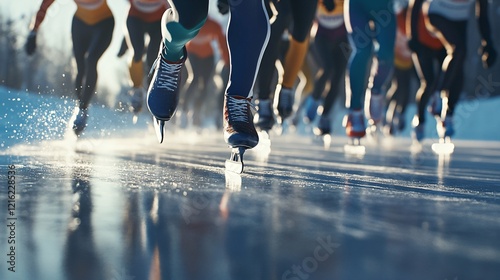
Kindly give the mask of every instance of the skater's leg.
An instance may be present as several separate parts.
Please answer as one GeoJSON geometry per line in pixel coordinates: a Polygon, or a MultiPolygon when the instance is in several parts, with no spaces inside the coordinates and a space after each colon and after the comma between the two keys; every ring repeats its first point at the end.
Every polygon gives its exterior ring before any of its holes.
{"type": "Polygon", "coordinates": [[[224,138],[227,143],[234,147],[241,147],[252,148],[256,146],[258,142],[258,136],[253,123],[253,117],[250,108],[250,100],[253,95],[252,90],[264,51],[269,38],[269,22],[267,12],[264,4],[264,0],[247,0],[230,5],[231,16],[228,28],[227,37],[231,63],[229,83],[226,92],[225,106],[223,111],[224,119],[224,138]]]}
{"type": "Polygon", "coordinates": [[[111,17],[93,26],[92,27],[92,37],[85,61],[86,66],[85,77],[85,82],[83,86],[80,102],[80,108],[87,108],[91,99],[95,93],[96,84],[98,75],[97,70],[97,64],[99,60],[111,43],[114,26],[114,19],[111,17]]]}
{"type": "Polygon", "coordinates": [[[202,117],[207,115],[208,110],[207,110],[210,99],[214,96],[211,90],[210,86],[213,80],[214,72],[215,68],[213,55],[205,58],[200,59],[198,65],[200,74],[199,81],[199,87],[195,94],[192,98],[193,98],[193,124],[196,126],[201,126],[202,117]]]}
{"type": "Polygon", "coordinates": [[[163,122],[170,120],[176,111],[179,100],[179,96],[180,84],[182,80],[181,71],[187,56],[185,45],[188,41],[195,37],[203,25],[206,20],[208,11],[208,0],[169,0],[171,8],[167,9],[163,14],[161,26],[162,36],[163,41],[161,45],[160,56],[155,65],[154,74],[150,83],[147,100],[148,108],[155,118],[163,122]]]}
{"type": "Polygon", "coordinates": [[[385,95],[386,91],[391,79],[394,66],[394,49],[396,33],[396,19],[393,11],[387,7],[374,13],[386,12],[387,18],[381,20],[374,18],[373,20],[375,27],[374,31],[376,35],[376,40],[378,43],[378,48],[376,51],[376,55],[377,61],[375,73],[373,77],[373,84],[370,85],[372,94],[381,94],[385,95]]]}
{"type": "Polygon", "coordinates": [[[76,98],[80,101],[86,66],[85,63],[85,56],[90,44],[91,35],[89,31],[89,27],[82,21],[74,16],[72,23],[72,28],[71,35],[72,33],[73,53],[75,58],[77,71],[75,79],[75,88],[76,98]]]}
{"type": "Polygon", "coordinates": [[[413,67],[402,71],[397,75],[398,85],[397,93],[396,93],[398,105],[398,112],[403,115],[405,112],[410,100],[411,88],[411,81],[414,76],[414,71],[413,67]]]}
{"type": "Polygon", "coordinates": [[[299,72],[302,66],[308,50],[309,44],[309,34],[314,17],[317,5],[317,0],[296,0],[294,1],[290,1],[293,21],[293,31],[291,29],[290,44],[285,57],[284,64],[284,73],[278,100],[278,113],[283,121],[293,113],[293,108],[295,97],[295,93],[293,89],[299,72]]]}
{"type": "Polygon", "coordinates": [[[343,90],[340,86],[342,81],[345,77],[345,73],[348,60],[348,57],[345,52],[345,47],[348,43],[346,35],[339,38],[335,41],[335,45],[331,55],[334,61],[332,74],[330,77],[330,88],[325,98],[323,109],[322,116],[328,116],[335,103],[335,101],[342,92],[343,94],[343,90]]]}
{"type": "Polygon", "coordinates": [[[201,75],[200,68],[198,64],[200,60],[198,56],[194,55],[191,55],[186,62],[186,66],[187,74],[186,82],[183,87],[182,94],[182,106],[181,106],[183,113],[188,113],[191,109],[194,100],[193,98],[196,94],[199,89],[201,81],[201,75]]]}
{"type": "Polygon", "coordinates": [[[319,70],[317,75],[315,79],[313,89],[310,95],[310,100],[302,102],[306,102],[305,115],[308,121],[311,122],[316,118],[317,113],[317,109],[321,103],[321,99],[326,85],[333,73],[333,70],[336,64],[333,55],[334,47],[333,49],[334,43],[329,36],[325,36],[318,33],[315,38],[314,50],[316,51],[319,70]]]}
{"type": "Polygon", "coordinates": [[[318,64],[320,68],[320,72],[316,78],[313,90],[311,95],[314,100],[320,100],[326,85],[333,72],[334,67],[336,62],[333,58],[333,48],[334,42],[331,41],[329,37],[325,36],[317,35],[315,38],[315,49],[318,56],[318,64]]]}
{"type": "Polygon", "coordinates": [[[289,1],[281,1],[277,3],[278,13],[271,25],[269,41],[263,55],[258,74],[258,78],[256,82],[258,99],[261,100],[269,100],[274,92],[272,84],[276,71],[275,65],[276,61],[279,57],[283,33],[288,26],[291,18],[289,3],[289,1]]]}
{"type": "Polygon", "coordinates": [[[142,60],[144,49],[145,39],[144,41],[145,32],[144,28],[145,24],[141,19],[134,17],[129,16],[126,22],[128,33],[128,42],[131,47],[133,54],[132,59],[129,66],[129,71],[133,86],[133,87],[138,88],[142,87],[142,83],[144,75],[144,72],[142,60]]]}
{"type": "Polygon", "coordinates": [[[206,20],[208,12],[208,0],[169,0],[171,8],[166,11],[163,15],[161,29],[163,38],[164,48],[162,51],[162,55],[165,60],[173,62],[181,60],[184,56],[184,47],[186,43],[196,36],[206,20]]]}
{"type": "Polygon", "coordinates": [[[352,48],[352,51],[349,59],[346,80],[346,107],[352,110],[361,110],[363,106],[362,98],[364,94],[367,85],[368,67],[371,62],[372,54],[374,45],[371,37],[369,37],[366,31],[369,27],[370,19],[369,15],[364,11],[363,7],[359,5],[358,1],[352,1],[346,1],[349,10],[345,13],[346,27],[348,31],[350,44],[352,48]]]}
{"type": "Polygon", "coordinates": [[[147,26],[147,33],[149,36],[149,41],[146,52],[146,61],[147,65],[146,69],[150,69],[152,66],[157,56],[160,44],[162,39],[161,28],[161,21],[157,21],[157,22],[148,23],[147,26]]]}
{"type": "Polygon", "coordinates": [[[413,57],[413,61],[420,81],[420,86],[417,92],[415,97],[417,108],[417,115],[418,119],[421,124],[425,123],[426,115],[426,107],[429,101],[432,94],[436,78],[436,73],[434,63],[435,63],[434,54],[433,56],[434,51],[428,47],[422,46],[413,57]]]}
{"type": "Polygon", "coordinates": [[[459,98],[463,85],[463,66],[465,61],[467,49],[466,50],[467,39],[467,21],[452,21],[438,15],[430,14],[429,16],[430,22],[439,32],[444,45],[445,45],[448,55],[442,65],[442,75],[438,81],[437,88],[441,93],[446,93],[448,100],[447,112],[443,112],[445,116],[447,113],[452,114],[455,106],[459,98]],[[453,92],[451,90],[453,84],[453,92]]]}
{"type": "Polygon", "coordinates": [[[252,90],[262,57],[269,38],[269,24],[267,12],[263,3],[264,0],[246,0],[230,6],[231,17],[229,23],[227,35],[228,46],[230,51],[230,57],[231,65],[229,83],[226,91],[226,95],[231,96],[239,96],[247,98],[253,96],[252,90]]]}
{"type": "Polygon", "coordinates": [[[411,87],[411,79],[413,75],[413,67],[409,68],[401,68],[395,67],[394,72],[394,77],[397,84],[393,96],[392,101],[395,102],[394,110],[392,113],[392,119],[389,119],[387,123],[392,124],[394,128],[398,131],[403,130],[406,124],[405,116],[404,116],[409,99],[411,87]]]}
{"type": "Polygon", "coordinates": [[[283,88],[293,88],[298,74],[301,68],[309,46],[309,34],[316,11],[317,5],[317,0],[296,0],[290,2],[293,22],[293,28],[290,40],[290,46],[286,55],[284,65],[283,88]]]}

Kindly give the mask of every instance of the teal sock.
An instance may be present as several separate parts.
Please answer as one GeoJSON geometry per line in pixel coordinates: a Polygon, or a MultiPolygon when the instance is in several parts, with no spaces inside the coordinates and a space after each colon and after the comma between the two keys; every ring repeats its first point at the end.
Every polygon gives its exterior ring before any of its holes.
{"type": "Polygon", "coordinates": [[[171,43],[164,38],[163,42],[165,47],[162,52],[163,58],[169,61],[175,62],[180,60],[184,57],[184,52],[183,50],[186,43],[196,36],[201,28],[205,24],[205,19],[197,25],[191,29],[187,29],[183,27],[180,23],[176,22],[169,22],[166,27],[172,38],[171,43]]]}

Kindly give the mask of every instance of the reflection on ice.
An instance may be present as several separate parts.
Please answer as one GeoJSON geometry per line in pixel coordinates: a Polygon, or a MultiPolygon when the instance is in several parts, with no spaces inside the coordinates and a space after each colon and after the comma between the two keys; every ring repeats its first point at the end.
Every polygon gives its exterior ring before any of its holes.
{"type": "Polygon", "coordinates": [[[225,185],[227,190],[234,191],[240,191],[241,189],[242,183],[242,179],[240,174],[234,172],[228,171],[226,171],[225,174],[225,185]]]}
{"type": "Polygon", "coordinates": [[[260,131],[258,132],[259,138],[259,142],[257,146],[250,150],[254,156],[256,161],[263,162],[267,162],[268,159],[271,153],[271,141],[268,133],[264,131],[260,131]]]}

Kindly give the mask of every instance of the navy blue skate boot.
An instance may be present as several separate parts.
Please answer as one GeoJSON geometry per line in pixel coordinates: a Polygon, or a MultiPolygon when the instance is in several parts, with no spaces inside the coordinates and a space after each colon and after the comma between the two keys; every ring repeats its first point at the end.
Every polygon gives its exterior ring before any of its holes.
{"type": "Polygon", "coordinates": [[[179,102],[179,98],[181,75],[181,70],[187,57],[186,49],[184,48],[184,54],[180,61],[174,62],[167,61],[161,54],[164,50],[161,50],[150,72],[154,71],[147,95],[147,105],[149,110],[153,116],[153,121],[159,142],[163,143],[164,129],[165,122],[170,120],[175,113],[179,102]]]}
{"type": "Polygon", "coordinates": [[[253,115],[252,111],[251,98],[249,98],[238,96],[227,96],[226,94],[224,102],[224,122],[223,126],[225,142],[232,148],[230,159],[226,160],[226,170],[238,173],[242,173],[244,168],[243,159],[244,152],[248,149],[254,148],[259,143],[259,138],[253,122],[253,115]]]}

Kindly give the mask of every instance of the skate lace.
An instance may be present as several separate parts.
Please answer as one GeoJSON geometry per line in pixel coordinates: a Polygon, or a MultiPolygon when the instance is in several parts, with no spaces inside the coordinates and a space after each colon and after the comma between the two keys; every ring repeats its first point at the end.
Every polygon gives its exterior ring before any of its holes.
{"type": "Polygon", "coordinates": [[[170,91],[174,91],[177,89],[178,85],[177,86],[180,71],[183,65],[182,63],[172,64],[168,63],[162,59],[158,59],[160,60],[160,67],[157,74],[157,87],[166,89],[170,91]]]}
{"type": "Polygon", "coordinates": [[[228,101],[227,108],[229,112],[228,116],[230,121],[233,122],[243,122],[247,123],[249,122],[248,115],[248,110],[250,104],[250,108],[253,108],[253,106],[248,99],[240,99],[229,96],[227,96],[228,101]]]}

